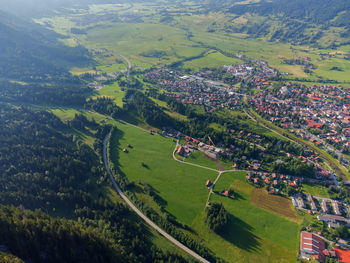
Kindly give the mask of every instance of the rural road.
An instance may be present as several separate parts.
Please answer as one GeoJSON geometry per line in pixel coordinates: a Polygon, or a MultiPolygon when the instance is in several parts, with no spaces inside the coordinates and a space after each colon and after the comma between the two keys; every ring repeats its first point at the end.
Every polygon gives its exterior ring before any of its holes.
{"type": "Polygon", "coordinates": [[[199,261],[205,263],[209,263],[209,261],[208,261],[175,239],[159,227],[152,221],[141,212],[127,197],[120,188],[116,182],[112,174],[108,163],[107,152],[107,145],[109,134],[108,134],[104,140],[103,151],[103,157],[106,169],[114,187],[118,193],[130,208],[140,217],[150,226],[167,239],[172,243],[193,257],[199,261]]]}
{"type": "Polygon", "coordinates": [[[121,54],[118,53],[117,55],[123,59],[123,60],[127,62],[128,66],[127,71],[127,80],[129,80],[129,76],[131,68],[132,68],[132,64],[130,60],[121,54]]]}

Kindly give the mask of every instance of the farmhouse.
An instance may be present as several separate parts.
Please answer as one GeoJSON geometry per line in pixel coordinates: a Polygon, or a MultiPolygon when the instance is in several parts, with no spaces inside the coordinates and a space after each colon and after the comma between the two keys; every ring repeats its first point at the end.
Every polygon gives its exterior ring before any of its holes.
{"type": "Polygon", "coordinates": [[[177,155],[178,154],[182,156],[184,155],[185,151],[184,147],[182,146],[180,146],[177,151],[177,155]]]}

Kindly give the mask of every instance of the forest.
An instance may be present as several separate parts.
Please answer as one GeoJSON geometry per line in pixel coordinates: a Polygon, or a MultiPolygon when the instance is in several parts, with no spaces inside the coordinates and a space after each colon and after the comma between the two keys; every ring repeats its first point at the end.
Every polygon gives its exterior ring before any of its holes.
{"type": "Polygon", "coordinates": [[[93,63],[89,56],[88,50],[80,46],[72,48],[65,46],[56,39],[60,36],[53,31],[44,28],[32,22],[25,21],[6,13],[0,11],[0,45],[2,50],[0,54],[0,78],[12,79],[24,81],[32,81],[33,79],[47,79],[53,77],[68,76],[67,70],[70,65],[85,65],[93,63]]]}

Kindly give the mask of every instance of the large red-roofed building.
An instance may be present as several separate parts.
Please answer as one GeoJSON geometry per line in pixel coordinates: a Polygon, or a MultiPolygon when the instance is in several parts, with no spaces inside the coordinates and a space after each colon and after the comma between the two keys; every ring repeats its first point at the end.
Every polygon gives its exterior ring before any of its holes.
{"type": "Polygon", "coordinates": [[[350,263],[350,250],[345,250],[338,248],[334,248],[336,255],[340,263],[350,263]]]}
{"type": "Polygon", "coordinates": [[[308,258],[312,257],[319,261],[320,262],[324,262],[324,258],[323,250],[325,250],[325,241],[319,236],[315,234],[303,231],[301,234],[300,250],[303,258],[308,258]]]}

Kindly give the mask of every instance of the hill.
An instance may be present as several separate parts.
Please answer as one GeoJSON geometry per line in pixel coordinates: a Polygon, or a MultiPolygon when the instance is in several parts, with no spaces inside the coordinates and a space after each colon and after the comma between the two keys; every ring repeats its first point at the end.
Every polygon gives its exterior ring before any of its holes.
{"type": "Polygon", "coordinates": [[[349,16],[350,3],[346,1],[336,0],[310,0],[306,1],[300,0],[291,1],[285,0],[275,0],[273,1],[261,1],[257,3],[250,3],[246,4],[226,2],[226,6],[230,4],[229,12],[238,16],[244,16],[248,21],[240,26],[235,28],[235,30],[248,33],[255,36],[265,36],[272,40],[277,40],[300,44],[316,44],[320,45],[324,37],[335,36],[330,33],[336,34],[337,40],[333,37],[327,45],[333,46],[349,42],[350,32],[350,14],[349,16]]]}
{"type": "Polygon", "coordinates": [[[88,52],[85,48],[79,46],[74,48],[67,47],[57,41],[58,35],[52,31],[45,29],[42,27],[4,12],[0,11],[0,47],[2,51],[0,54],[0,78],[23,80],[32,80],[36,78],[46,78],[67,75],[67,69],[73,64],[85,64],[89,63],[88,52]]]}

